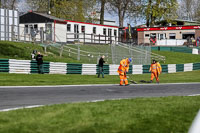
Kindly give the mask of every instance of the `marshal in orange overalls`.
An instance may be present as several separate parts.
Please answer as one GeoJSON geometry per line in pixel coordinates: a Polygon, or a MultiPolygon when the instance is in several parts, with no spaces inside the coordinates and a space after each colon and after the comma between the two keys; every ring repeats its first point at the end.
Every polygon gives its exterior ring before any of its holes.
{"type": "Polygon", "coordinates": [[[124,82],[126,86],[127,84],[128,86],[128,82],[126,74],[129,70],[129,65],[131,61],[131,58],[125,58],[127,59],[123,59],[120,61],[120,65],[117,72],[119,73],[120,81],[120,85],[123,85],[124,82]]]}
{"type": "Polygon", "coordinates": [[[157,64],[155,60],[153,60],[153,62],[150,67],[150,70],[149,70],[151,73],[151,83],[153,80],[155,76],[157,83],[159,83],[159,79],[158,76],[159,70],[157,66],[157,64]]]}

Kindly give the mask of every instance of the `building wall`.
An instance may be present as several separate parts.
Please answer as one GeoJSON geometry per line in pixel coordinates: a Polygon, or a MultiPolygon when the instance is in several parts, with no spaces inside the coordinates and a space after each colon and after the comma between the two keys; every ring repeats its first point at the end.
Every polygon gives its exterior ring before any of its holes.
{"type": "Polygon", "coordinates": [[[144,33],[146,32],[140,31],[142,32],[138,32],[138,44],[145,43],[151,43],[149,41],[145,40],[144,39],[144,33]]]}
{"type": "Polygon", "coordinates": [[[53,35],[56,42],[66,42],[66,38],[67,26],[66,24],[60,24],[56,23],[55,26],[55,31],[54,35],[53,35]]]}
{"type": "MultiPolygon", "coordinates": [[[[193,30],[169,30],[165,31],[165,30],[160,31],[162,30],[156,31],[138,31],[138,41],[139,45],[141,43],[150,43],[150,34],[154,33],[156,34],[157,43],[160,41],[158,40],[169,40],[170,43],[174,41],[173,40],[175,41],[180,40],[185,40],[187,39],[183,39],[183,34],[196,33],[195,29],[191,29],[193,30]],[[176,39],[170,39],[170,35],[171,33],[176,35],[175,38],[176,39]],[[164,36],[164,39],[160,39],[159,36],[159,34],[164,34],[165,38],[164,36]],[[149,36],[146,35],[148,35],[149,33],[149,36]]],[[[200,31],[198,32],[199,34],[200,36],[200,31]]],[[[158,44],[156,44],[156,45],[160,45],[158,44]]],[[[196,35],[195,36],[196,38],[196,35]]]]}
{"type": "Polygon", "coordinates": [[[94,43],[98,43],[100,38],[101,42],[102,43],[106,43],[102,40],[108,40],[108,38],[105,39],[105,37],[103,33],[104,33],[104,29],[106,29],[106,36],[108,36],[108,31],[111,30],[111,40],[115,40],[115,38],[117,42],[118,38],[118,33],[119,31],[117,27],[108,26],[100,25],[96,25],[84,23],[70,22],[66,23],[69,25],[70,23],[71,27],[70,31],[67,31],[67,41],[71,41],[78,40],[81,42],[84,42],[84,38],[85,38],[85,42],[94,43]],[[75,34],[74,29],[74,25],[78,25],[78,29],[79,35],[77,38],[78,39],[74,39],[75,37],[74,32],[75,34]],[[82,32],[82,27],[85,26],[85,34],[84,36],[84,32],[82,32]],[[93,28],[96,27],[96,34],[93,34],[93,28]],[[114,36],[114,30],[116,30],[116,39],[114,36]],[[94,40],[91,40],[92,39],[94,40]]]}
{"type": "Polygon", "coordinates": [[[14,10],[2,9],[0,9],[0,40],[6,40],[10,41],[14,40],[18,40],[19,28],[18,29],[19,23],[19,12],[14,10]]]}

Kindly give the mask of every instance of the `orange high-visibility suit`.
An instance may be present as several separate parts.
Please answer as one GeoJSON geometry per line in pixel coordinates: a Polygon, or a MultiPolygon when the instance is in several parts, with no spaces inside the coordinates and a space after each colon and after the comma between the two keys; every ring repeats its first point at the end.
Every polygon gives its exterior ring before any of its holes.
{"type": "Polygon", "coordinates": [[[151,73],[151,80],[152,82],[155,76],[157,82],[159,82],[158,73],[159,69],[158,71],[157,63],[152,63],[150,67],[150,70],[149,70],[151,73]]]}
{"type": "Polygon", "coordinates": [[[128,80],[127,79],[126,72],[130,71],[129,70],[129,63],[130,63],[127,57],[126,59],[122,59],[120,62],[120,65],[117,72],[119,73],[120,81],[120,85],[123,85],[124,82],[126,86],[127,84],[128,86],[128,80]]]}
{"type": "Polygon", "coordinates": [[[155,63],[157,64],[158,72],[158,77],[162,72],[162,68],[159,62],[155,63]]]}

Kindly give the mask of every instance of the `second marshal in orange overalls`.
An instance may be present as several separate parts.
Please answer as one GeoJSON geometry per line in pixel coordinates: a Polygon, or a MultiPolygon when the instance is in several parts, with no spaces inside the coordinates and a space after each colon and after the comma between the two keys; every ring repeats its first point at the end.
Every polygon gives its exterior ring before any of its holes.
{"type": "Polygon", "coordinates": [[[117,72],[119,73],[120,81],[120,86],[124,85],[123,84],[124,82],[126,86],[129,85],[128,82],[126,74],[129,70],[129,65],[132,60],[131,58],[125,58],[127,59],[123,59],[120,61],[120,65],[117,72]]]}
{"type": "Polygon", "coordinates": [[[152,82],[155,76],[156,79],[156,82],[159,83],[158,73],[159,71],[157,64],[155,60],[153,60],[153,62],[150,67],[149,71],[151,72],[151,81],[149,82],[152,82]]]}

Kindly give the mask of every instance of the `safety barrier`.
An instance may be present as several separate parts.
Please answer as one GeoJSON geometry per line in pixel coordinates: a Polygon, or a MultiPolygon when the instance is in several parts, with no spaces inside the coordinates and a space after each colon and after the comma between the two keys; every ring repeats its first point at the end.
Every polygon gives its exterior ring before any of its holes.
{"type": "Polygon", "coordinates": [[[156,47],[151,47],[152,50],[159,51],[164,51],[177,52],[188,53],[192,53],[192,48],[186,47],[170,47],[158,46],[154,46],[156,47]]]}
{"type": "MultiPolygon", "coordinates": [[[[99,70],[99,69],[98,65],[94,64],[81,64],[69,63],[49,62],[44,61],[43,68],[44,66],[44,73],[53,74],[75,74],[90,75],[94,75],[98,74],[99,70]]],[[[36,61],[25,60],[5,59],[0,59],[0,72],[10,73],[14,73],[31,74],[38,73],[38,66],[36,61]]],[[[162,65],[162,69],[163,73],[169,73],[184,72],[196,70],[200,70],[200,63],[189,63],[185,64],[174,64],[162,65]]],[[[150,73],[149,71],[150,65],[130,65],[128,74],[141,74],[150,73]]],[[[118,75],[117,70],[119,65],[114,65],[110,64],[112,65],[104,65],[104,72],[105,74],[114,75],[118,75]]]]}

